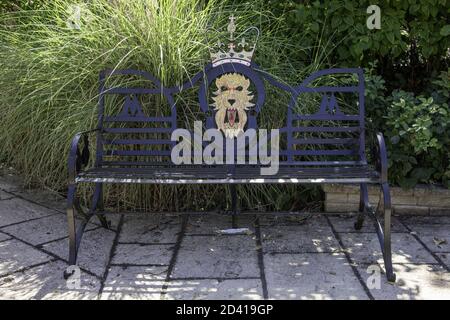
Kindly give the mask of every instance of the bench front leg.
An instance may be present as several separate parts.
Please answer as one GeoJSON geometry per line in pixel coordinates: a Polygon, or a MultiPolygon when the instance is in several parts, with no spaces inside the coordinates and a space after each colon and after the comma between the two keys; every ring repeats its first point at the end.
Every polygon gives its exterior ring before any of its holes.
{"type": "Polygon", "coordinates": [[[383,258],[385,266],[387,279],[391,282],[395,282],[396,276],[393,270],[392,262],[391,241],[391,203],[390,190],[388,180],[388,165],[386,144],[382,133],[377,133],[377,142],[376,167],[380,175],[380,198],[377,211],[382,209],[384,216],[384,227],[382,227],[377,218],[377,212],[375,212],[374,217],[376,221],[376,229],[383,255],[383,258]]]}
{"type": "MultiPolygon", "coordinates": [[[[67,215],[68,229],[69,251],[69,265],[76,265],[77,252],[76,233],[77,235],[76,228],[76,224],[74,210],[75,208],[76,186],[75,184],[70,184],[68,188],[67,201],[67,215]]],[[[66,273],[65,276],[66,278],[66,273]]]]}
{"type": "Polygon", "coordinates": [[[94,132],[98,131],[98,129],[95,129],[77,133],[72,140],[70,147],[68,161],[68,172],[69,184],[75,184],[75,180],[77,175],[83,167],[87,166],[89,159],[90,155],[89,146],[89,139],[88,134],[94,132]],[[84,145],[81,151],[79,147],[80,140],[83,140],[84,145]]]}
{"type": "Polygon", "coordinates": [[[383,257],[385,265],[387,278],[391,282],[395,282],[396,276],[393,270],[392,262],[391,239],[391,202],[390,191],[388,183],[384,183],[381,185],[381,189],[383,197],[384,223],[383,246],[383,257]]]}
{"type": "MultiPolygon", "coordinates": [[[[78,209],[79,213],[84,213],[80,210],[80,206],[76,196],[77,188],[76,177],[79,171],[89,163],[89,142],[87,134],[96,130],[88,131],[77,133],[72,140],[69,153],[68,162],[68,175],[69,179],[68,183],[67,204],[66,210],[67,214],[69,246],[69,265],[76,265],[77,255],[83,232],[86,225],[90,217],[85,217],[78,229],[76,227],[75,210],[78,209]],[[82,150],[79,149],[80,139],[83,139],[84,145],[82,150]]],[[[66,279],[73,273],[73,269],[72,272],[64,272],[64,276],[66,279]]]]}

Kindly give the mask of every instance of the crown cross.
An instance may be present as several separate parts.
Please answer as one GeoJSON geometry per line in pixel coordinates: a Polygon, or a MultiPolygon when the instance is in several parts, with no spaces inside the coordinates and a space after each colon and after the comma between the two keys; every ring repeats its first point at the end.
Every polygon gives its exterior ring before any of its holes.
{"type": "Polygon", "coordinates": [[[228,23],[227,30],[229,34],[227,45],[219,40],[214,48],[210,52],[210,56],[212,61],[213,67],[226,63],[239,63],[248,66],[250,65],[255,49],[257,41],[259,37],[259,30],[255,27],[251,27],[245,30],[242,34],[235,38],[236,28],[236,18],[232,14],[229,18],[230,22],[228,23]],[[255,42],[252,44],[246,41],[246,38],[242,37],[245,35],[250,35],[254,33],[255,42]],[[228,48],[228,51],[224,51],[223,48],[228,48]],[[238,42],[235,40],[241,40],[238,42]]]}
{"type": "Polygon", "coordinates": [[[230,34],[230,41],[233,41],[234,39],[234,33],[236,30],[235,23],[235,19],[234,15],[232,15],[229,17],[230,23],[228,25],[227,29],[230,34]]]}

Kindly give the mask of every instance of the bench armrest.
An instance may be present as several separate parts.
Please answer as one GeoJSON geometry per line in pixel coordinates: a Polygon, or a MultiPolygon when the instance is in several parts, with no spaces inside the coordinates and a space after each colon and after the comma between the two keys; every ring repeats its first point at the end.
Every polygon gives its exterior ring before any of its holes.
{"type": "Polygon", "coordinates": [[[388,166],[387,151],[384,137],[382,133],[378,132],[377,134],[376,132],[377,143],[375,143],[372,150],[372,154],[373,158],[375,161],[375,166],[376,170],[380,173],[381,182],[384,183],[388,182],[388,166]]]}
{"type": "Polygon", "coordinates": [[[88,134],[94,132],[98,131],[98,129],[89,130],[77,133],[72,140],[69,153],[68,162],[68,168],[69,184],[75,183],[76,176],[80,170],[88,164],[90,155],[89,148],[89,141],[88,134]],[[81,138],[83,141],[83,147],[81,152],[79,146],[81,138]]]}

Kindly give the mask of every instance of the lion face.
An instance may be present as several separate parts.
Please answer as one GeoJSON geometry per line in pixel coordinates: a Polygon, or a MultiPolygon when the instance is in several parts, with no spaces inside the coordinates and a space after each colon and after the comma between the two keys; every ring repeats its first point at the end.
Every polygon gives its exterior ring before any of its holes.
{"type": "Polygon", "coordinates": [[[230,138],[237,137],[242,132],[247,120],[246,110],[255,105],[250,102],[254,97],[248,89],[250,85],[250,81],[242,75],[237,73],[228,73],[230,74],[225,74],[215,80],[215,83],[218,90],[214,92],[213,102],[212,106],[214,106],[216,111],[215,120],[218,128],[224,132],[225,136],[230,138]]]}

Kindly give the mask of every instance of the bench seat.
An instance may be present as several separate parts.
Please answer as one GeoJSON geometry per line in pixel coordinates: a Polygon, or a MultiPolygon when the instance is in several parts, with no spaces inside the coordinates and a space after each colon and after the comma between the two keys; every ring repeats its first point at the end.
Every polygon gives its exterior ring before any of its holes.
{"type": "Polygon", "coordinates": [[[338,183],[342,182],[349,183],[380,183],[380,174],[369,166],[365,165],[356,166],[316,167],[281,166],[277,174],[273,175],[261,175],[259,166],[236,166],[235,168],[222,165],[216,166],[170,166],[172,165],[165,166],[142,167],[130,167],[126,168],[108,167],[93,168],[79,173],[76,179],[77,182],[136,183],[179,184],[217,184],[226,183],[245,184],[272,183],[338,183]]]}

